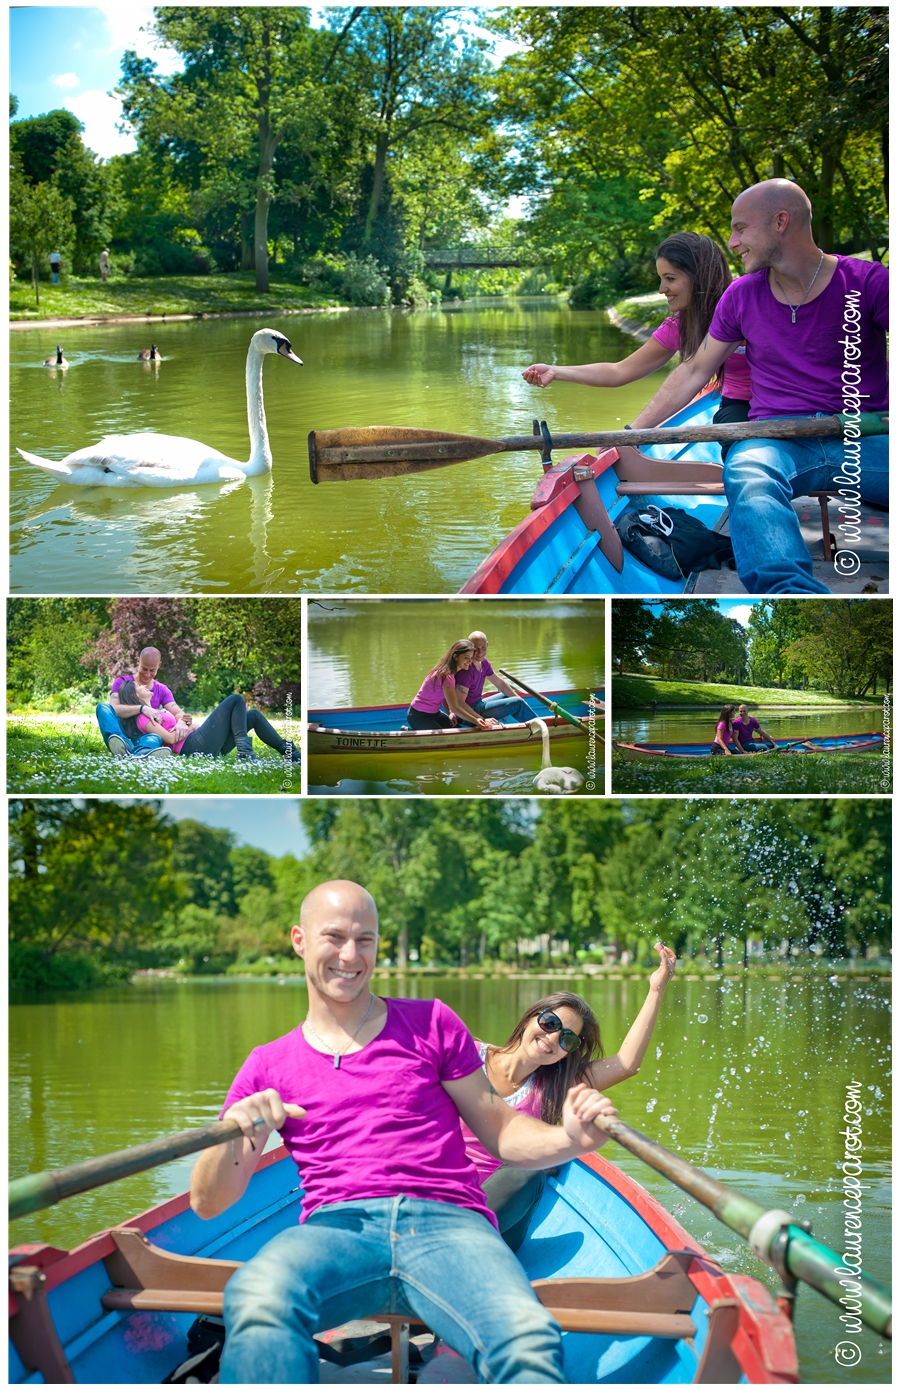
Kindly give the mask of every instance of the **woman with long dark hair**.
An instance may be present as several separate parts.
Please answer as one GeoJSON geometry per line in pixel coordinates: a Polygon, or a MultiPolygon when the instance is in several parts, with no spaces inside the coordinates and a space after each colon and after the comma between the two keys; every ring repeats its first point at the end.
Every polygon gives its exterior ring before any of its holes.
{"type": "Polygon", "coordinates": [[[411,729],[439,729],[456,727],[460,718],[482,730],[498,726],[498,720],[479,715],[463,703],[465,690],[457,694],[455,679],[457,672],[467,670],[475,656],[475,645],[470,639],[461,639],[454,642],[444,656],[427,675],[407,712],[407,723],[411,729]],[[450,713],[442,711],[443,704],[450,713]]]}
{"type": "Polygon", "coordinates": [[[141,706],[140,713],[131,717],[118,717],[126,736],[136,741],[145,732],[157,733],[173,753],[188,756],[199,754],[222,757],[235,748],[239,762],[260,763],[252,748],[251,730],[264,743],[283,757],[289,752],[292,763],[300,763],[300,751],[298,746],[286,742],[260,711],[247,708],[243,696],[236,693],[227,697],[194,729],[184,725],[166,709],[155,709],[150,705],[152,690],[129,678],[119,689],[120,702],[127,706],[141,706]]]}
{"type": "MultiPolygon", "coordinates": [[[[615,1056],[604,1058],[599,1024],[588,1003],[579,995],[561,990],[538,1000],[524,1012],[505,1045],[493,1046],[476,1040],[488,1080],[495,1093],[507,1103],[550,1124],[560,1123],[567,1091],[581,1083],[603,1091],[637,1073],[655,1027],[665,988],[675,971],[676,959],[672,949],[657,943],[660,963],[650,978],[647,998],[615,1056]]],[[[497,1216],[501,1234],[512,1250],[518,1250],[545,1185],[546,1173],[511,1167],[492,1157],[463,1122],[462,1127],[468,1155],[477,1168],[488,1205],[497,1216]]]]}
{"type": "Polygon", "coordinates": [[[713,755],[734,755],[738,752],[744,752],[738,742],[736,748],[732,746],[734,716],[735,712],[733,705],[727,704],[722,706],[717,724],[713,743],[710,750],[713,755]]]}
{"type": "MultiPolygon", "coordinates": [[[[521,374],[531,385],[546,387],[555,379],[600,387],[614,387],[632,383],[660,369],[678,351],[683,362],[693,356],[703,343],[719,300],[732,279],[725,253],[710,237],[686,231],[666,238],[656,250],[656,267],[660,280],[660,291],[668,301],[670,314],[641,347],[620,362],[603,362],[573,366],[533,364],[521,374]]],[[[747,421],[752,384],[743,345],[727,358],[717,377],[723,400],[714,417],[716,423],[747,421]]]]}

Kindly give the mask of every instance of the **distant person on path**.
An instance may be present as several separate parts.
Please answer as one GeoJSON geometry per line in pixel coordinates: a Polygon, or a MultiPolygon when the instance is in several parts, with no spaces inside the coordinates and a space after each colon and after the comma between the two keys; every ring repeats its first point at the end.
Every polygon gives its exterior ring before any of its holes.
{"type": "MultiPolygon", "coordinates": [[[[495,1046],[476,1040],[487,1080],[507,1105],[552,1124],[558,1123],[568,1089],[583,1082],[604,1091],[638,1072],[655,1027],[664,992],[676,969],[676,956],[670,948],[657,943],[660,963],[650,978],[648,995],[615,1056],[603,1058],[599,1023],[585,999],[564,990],[539,999],[522,1016],[505,1045],[495,1046]]],[[[527,1171],[494,1158],[463,1123],[467,1153],[478,1170],[485,1199],[496,1216],[502,1237],[514,1252],[520,1247],[545,1185],[546,1171],[527,1171]]]]}
{"type": "Polygon", "coordinates": [[[49,253],[48,259],[51,267],[51,282],[57,285],[60,281],[60,276],[62,269],[62,259],[59,252],[56,251],[49,253]]]}
{"type": "MultiPolygon", "coordinates": [[[[811,203],[802,189],[787,179],[769,179],[742,192],[733,204],[730,248],[739,255],[747,272],[724,290],[701,348],[687,361],[681,363],[633,422],[633,428],[655,426],[687,405],[743,341],[752,377],[749,419],[802,418],[887,409],[888,272],[886,266],[842,255],[826,254],[813,239],[811,203]]],[[[816,577],[791,499],[818,491],[840,489],[850,511],[862,500],[885,506],[888,500],[888,435],[843,439],[742,440],[730,446],[723,471],[731,534],[739,577],[750,594],[831,592],[816,577]]],[[[849,549],[835,556],[835,571],[854,574],[860,561],[849,549]]]]}
{"type": "Polygon", "coordinates": [[[464,708],[484,717],[499,718],[501,722],[528,722],[534,718],[534,713],[525,700],[519,697],[514,690],[503,678],[498,676],[487,659],[488,640],[484,632],[476,631],[469,634],[468,641],[473,644],[473,656],[469,665],[456,674],[455,683],[464,708]],[[489,678],[500,694],[484,697],[484,685],[489,678]]]}
{"type": "MultiPolygon", "coordinates": [[[[532,385],[547,387],[553,380],[568,381],[599,387],[613,387],[629,384],[660,370],[678,351],[683,362],[693,359],[707,336],[718,302],[731,283],[731,273],[723,251],[710,237],[686,231],[665,239],[656,251],[656,267],[660,280],[660,291],[667,299],[671,313],[640,348],[621,361],[571,366],[531,365],[521,375],[532,385]]],[[[714,418],[715,424],[747,421],[751,391],[750,373],[743,343],[737,343],[725,362],[706,379],[718,378],[723,397],[714,418]]]]}
{"type": "Polygon", "coordinates": [[[463,691],[457,692],[456,677],[459,672],[467,670],[474,658],[474,643],[468,639],[460,639],[453,643],[441,661],[429,672],[409,707],[407,714],[407,723],[411,729],[434,729],[455,728],[461,719],[465,722],[472,722],[482,731],[499,725],[497,720],[484,717],[465,707],[463,691]],[[440,707],[445,704],[449,714],[440,707]]]}
{"type": "Polygon", "coordinates": [[[254,1048],[231,1085],[221,1117],[236,1120],[245,1138],[203,1152],[192,1169],[191,1206],[202,1220],[214,1219],[242,1198],[272,1131],[278,1130],[303,1183],[300,1225],[282,1231],[231,1276],[225,1289],[223,1310],[227,1333],[220,1371],[221,1384],[310,1384],[318,1381],[319,1353],[314,1333],[388,1309],[420,1320],[473,1365],[482,1384],[565,1383],[559,1325],[538,1301],[519,1262],[501,1239],[463,1142],[460,1119],[504,1162],[527,1169],[548,1168],[601,1146],[605,1137],[592,1120],[617,1113],[609,1100],[583,1084],[568,1091],[559,1125],[547,1125],[498,1101],[467,1028],[443,1001],[379,998],[369,990],[378,952],[378,911],[370,894],[355,882],[323,882],[306,896],[290,942],[306,966],[308,1017],[285,1036],[254,1048]]]}
{"type": "MultiPolygon", "coordinates": [[[[722,706],[716,728],[715,737],[710,749],[712,755],[735,755],[735,749],[729,746],[732,733],[734,708],[731,704],[722,706]]],[[[738,753],[744,751],[739,748],[738,753]]]]}
{"type": "Polygon", "coordinates": [[[107,247],[100,252],[99,261],[99,268],[101,281],[106,282],[109,276],[109,252],[107,247]]]}
{"type": "Polygon", "coordinates": [[[738,709],[738,715],[732,722],[732,739],[744,753],[772,748],[776,746],[775,741],[767,732],[763,730],[755,717],[750,716],[747,704],[741,704],[738,709]]]}

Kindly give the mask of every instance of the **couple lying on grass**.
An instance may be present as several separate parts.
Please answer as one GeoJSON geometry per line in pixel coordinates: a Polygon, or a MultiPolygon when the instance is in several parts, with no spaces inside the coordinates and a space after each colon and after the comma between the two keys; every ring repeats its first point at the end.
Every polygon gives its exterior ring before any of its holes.
{"type": "Polygon", "coordinates": [[[204,1221],[218,1217],[243,1196],[274,1129],[303,1176],[300,1223],[277,1234],[230,1277],[224,1295],[225,1342],[220,1383],[310,1384],[319,1381],[317,1332],[388,1310],[420,1320],[475,1367],[480,1383],[563,1383],[565,1378],[559,1325],[536,1296],[514,1252],[524,1240],[549,1171],[604,1144],[606,1133],[592,1122],[617,1111],[600,1091],[636,1073],[647,1048],[676,959],[664,946],[645,1001],[616,1055],[602,1058],[598,1021],[585,1000],[566,991],[538,1000],[525,1013],[505,1046],[474,1041],[461,1019],[439,999],[380,998],[369,990],[378,950],[378,911],[370,893],[351,881],[330,881],[308,893],[291,934],[292,949],[305,961],[309,1013],[289,1034],[255,1047],[232,1082],[221,1115],[238,1123],[243,1137],[203,1152],[191,1173],[191,1207],[204,1221]]]}
{"type": "Polygon", "coordinates": [[[292,762],[300,762],[300,749],[283,739],[259,710],[248,709],[244,697],[236,693],[227,697],[195,728],[193,716],[182,711],[170,690],[156,678],[162,659],[158,649],[147,647],[140,653],[137,672],[117,677],[112,684],[110,701],[97,705],[96,716],[106,746],[114,756],[131,757],[182,755],[224,756],[236,748],[239,762],[259,763],[252,747],[251,730],[283,758],[289,754],[292,762]]]}

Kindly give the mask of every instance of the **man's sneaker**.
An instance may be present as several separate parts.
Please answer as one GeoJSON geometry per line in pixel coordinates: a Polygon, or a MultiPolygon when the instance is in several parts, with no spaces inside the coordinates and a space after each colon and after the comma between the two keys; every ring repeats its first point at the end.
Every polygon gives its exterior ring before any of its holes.
{"type": "Polygon", "coordinates": [[[130,756],[129,751],[122,737],[113,733],[109,738],[107,743],[108,751],[115,757],[126,757],[130,756]]]}
{"type": "Polygon", "coordinates": [[[163,745],[151,748],[145,747],[135,749],[132,756],[139,758],[144,758],[152,756],[163,757],[168,757],[172,756],[172,750],[169,746],[163,745]]]}

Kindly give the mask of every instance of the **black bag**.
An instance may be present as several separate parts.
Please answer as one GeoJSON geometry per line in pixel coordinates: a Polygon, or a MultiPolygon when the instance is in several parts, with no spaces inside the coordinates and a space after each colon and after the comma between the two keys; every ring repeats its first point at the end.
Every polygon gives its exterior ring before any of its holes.
{"type": "Polygon", "coordinates": [[[679,508],[663,510],[649,503],[643,511],[629,510],[616,521],[616,528],[624,547],[650,569],[671,580],[678,580],[703,569],[721,569],[726,562],[734,569],[733,549],[730,538],[716,533],[691,514],[679,508]]]}

